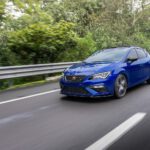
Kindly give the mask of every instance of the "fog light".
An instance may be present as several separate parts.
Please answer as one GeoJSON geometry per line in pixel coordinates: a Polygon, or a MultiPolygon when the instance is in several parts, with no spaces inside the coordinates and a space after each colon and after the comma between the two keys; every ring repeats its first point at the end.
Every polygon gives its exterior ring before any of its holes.
{"type": "Polygon", "coordinates": [[[92,89],[96,91],[97,92],[107,92],[106,88],[104,87],[106,86],[100,85],[94,85],[90,87],[92,89]]]}
{"type": "Polygon", "coordinates": [[[104,88],[104,86],[100,85],[95,85],[93,86],[90,87],[97,89],[98,88],[104,88]]]}

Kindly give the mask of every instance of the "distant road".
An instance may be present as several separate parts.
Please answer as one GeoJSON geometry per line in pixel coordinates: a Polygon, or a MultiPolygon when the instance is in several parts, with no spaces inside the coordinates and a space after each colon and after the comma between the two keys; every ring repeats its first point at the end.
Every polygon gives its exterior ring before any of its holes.
{"type": "Polygon", "coordinates": [[[7,91],[0,93],[0,150],[82,150],[88,148],[91,150],[90,146],[98,146],[94,145],[96,141],[102,146],[101,142],[104,142],[103,145],[107,145],[109,150],[150,150],[150,86],[146,84],[141,85],[128,91],[127,95],[122,99],[118,100],[113,98],[100,98],[96,99],[82,98],[67,98],[59,94],[59,87],[58,83],[48,83],[43,85],[7,91]]]}

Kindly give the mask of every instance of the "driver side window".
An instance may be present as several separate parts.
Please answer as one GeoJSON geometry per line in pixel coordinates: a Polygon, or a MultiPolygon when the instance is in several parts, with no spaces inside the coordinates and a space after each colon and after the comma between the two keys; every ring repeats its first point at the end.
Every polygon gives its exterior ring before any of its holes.
{"type": "Polygon", "coordinates": [[[136,50],[132,49],[129,54],[127,58],[132,58],[133,59],[137,58],[138,60],[138,56],[136,50]]]}

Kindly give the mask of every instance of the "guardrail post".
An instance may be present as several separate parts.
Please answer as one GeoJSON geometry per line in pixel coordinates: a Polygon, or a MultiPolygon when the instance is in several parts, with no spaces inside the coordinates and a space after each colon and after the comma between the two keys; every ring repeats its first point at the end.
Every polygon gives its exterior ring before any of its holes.
{"type": "Polygon", "coordinates": [[[44,74],[44,78],[45,80],[50,76],[46,74],[45,76],[44,74]]]}
{"type": "Polygon", "coordinates": [[[0,89],[3,85],[3,83],[0,79],[0,89]]]}
{"type": "Polygon", "coordinates": [[[9,79],[8,82],[8,87],[12,87],[14,84],[14,80],[13,79],[9,79]]]}

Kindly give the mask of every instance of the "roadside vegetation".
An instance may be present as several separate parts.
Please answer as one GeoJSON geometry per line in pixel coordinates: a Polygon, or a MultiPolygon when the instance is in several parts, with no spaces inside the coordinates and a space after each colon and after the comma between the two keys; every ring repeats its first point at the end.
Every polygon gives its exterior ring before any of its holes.
{"type": "Polygon", "coordinates": [[[140,46],[150,51],[150,4],[149,0],[140,0],[136,3],[132,0],[1,0],[0,3],[0,66],[19,65],[32,64],[47,63],[69,61],[75,61],[84,59],[96,50],[110,47],[132,45],[140,46]]]}

